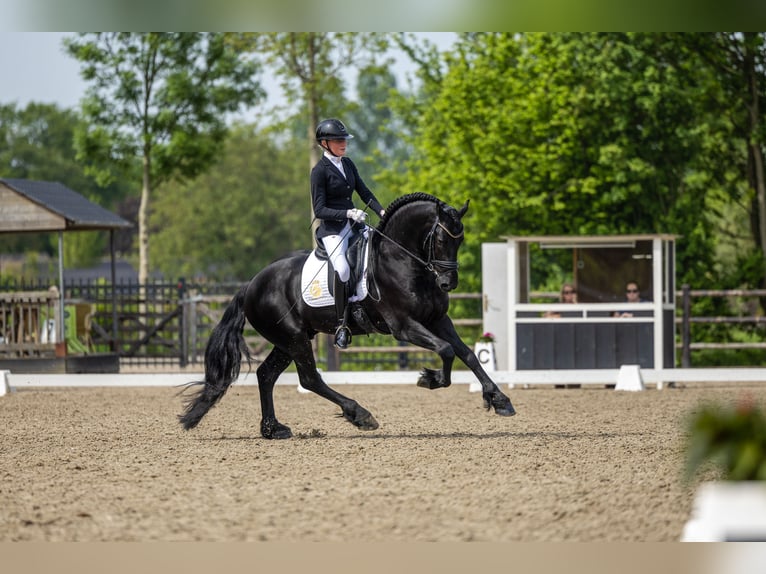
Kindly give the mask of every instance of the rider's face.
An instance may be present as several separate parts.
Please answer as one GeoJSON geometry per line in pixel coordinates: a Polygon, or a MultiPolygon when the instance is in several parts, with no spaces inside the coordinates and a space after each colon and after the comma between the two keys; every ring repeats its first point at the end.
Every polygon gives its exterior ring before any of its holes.
{"type": "Polygon", "coordinates": [[[331,153],[337,156],[344,156],[346,152],[347,140],[343,139],[339,140],[328,140],[327,144],[331,153]]]}

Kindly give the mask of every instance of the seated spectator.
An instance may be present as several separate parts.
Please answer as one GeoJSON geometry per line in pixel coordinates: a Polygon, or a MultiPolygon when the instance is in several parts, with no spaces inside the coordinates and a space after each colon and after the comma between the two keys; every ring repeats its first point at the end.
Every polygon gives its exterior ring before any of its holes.
{"type": "MultiPolygon", "coordinates": [[[[563,283],[560,290],[559,303],[566,303],[573,304],[577,303],[577,292],[574,286],[570,283],[563,283]]],[[[542,316],[549,318],[561,318],[561,313],[552,311],[548,311],[542,316]]]]}
{"type": "MultiPolygon", "coordinates": [[[[640,288],[637,282],[631,281],[626,284],[626,303],[636,303],[645,302],[646,300],[641,297],[640,288]]],[[[617,311],[612,315],[615,317],[632,317],[635,315],[630,311],[617,311]]]]}

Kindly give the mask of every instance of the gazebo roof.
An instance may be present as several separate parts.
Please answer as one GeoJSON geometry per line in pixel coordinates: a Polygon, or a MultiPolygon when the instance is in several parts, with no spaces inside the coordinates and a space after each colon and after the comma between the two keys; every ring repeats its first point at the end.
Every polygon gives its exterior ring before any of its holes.
{"type": "Polygon", "coordinates": [[[126,228],[133,227],[132,223],[94,203],[78,193],[57,182],[38,181],[0,178],[0,233],[7,233],[52,231],[95,230],[126,228]]]}

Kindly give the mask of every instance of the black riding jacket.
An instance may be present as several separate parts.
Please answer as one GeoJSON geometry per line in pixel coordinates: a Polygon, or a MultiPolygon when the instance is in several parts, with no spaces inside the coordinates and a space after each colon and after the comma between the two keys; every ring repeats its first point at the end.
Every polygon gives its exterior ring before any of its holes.
{"type": "Polygon", "coordinates": [[[339,234],[347,221],[347,211],[355,207],[351,197],[355,190],[366,206],[368,201],[372,210],[378,215],[383,208],[374,195],[361,178],[356,167],[351,159],[344,156],[341,160],[345,173],[345,177],[332,163],[324,154],[311,171],[311,191],[314,214],[320,223],[316,234],[317,238],[339,234]]]}

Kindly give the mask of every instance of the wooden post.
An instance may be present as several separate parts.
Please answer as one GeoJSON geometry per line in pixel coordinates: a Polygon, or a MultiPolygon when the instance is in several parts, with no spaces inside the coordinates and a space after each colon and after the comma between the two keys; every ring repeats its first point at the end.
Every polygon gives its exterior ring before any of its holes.
{"type": "Polygon", "coordinates": [[[58,254],[59,260],[58,279],[60,292],[59,293],[59,314],[58,318],[59,326],[57,330],[57,344],[63,344],[63,348],[65,352],[66,346],[65,319],[65,294],[63,274],[63,232],[59,230],[58,237],[58,254]]]}
{"type": "Polygon", "coordinates": [[[179,366],[183,368],[188,364],[188,358],[189,340],[188,331],[190,327],[189,306],[191,305],[186,296],[186,287],[184,278],[180,278],[176,284],[178,305],[181,307],[180,328],[180,349],[179,366]]]}
{"type": "Polygon", "coordinates": [[[682,325],[681,329],[682,343],[682,368],[689,368],[691,365],[691,351],[690,346],[691,342],[690,325],[690,317],[691,313],[690,306],[690,287],[687,283],[682,286],[682,325]]]}
{"type": "Polygon", "coordinates": [[[112,332],[111,349],[113,353],[118,353],[118,346],[117,339],[118,335],[117,312],[116,281],[115,245],[115,236],[114,229],[110,229],[110,251],[111,263],[110,267],[111,289],[112,323],[112,332]]]}
{"type": "Polygon", "coordinates": [[[338,349],[334,345],[334,335],[326,335],[324,338],[326,339],[327,361],[327,371],[336,371],[340,370],[340,354],[338,349]]]}

